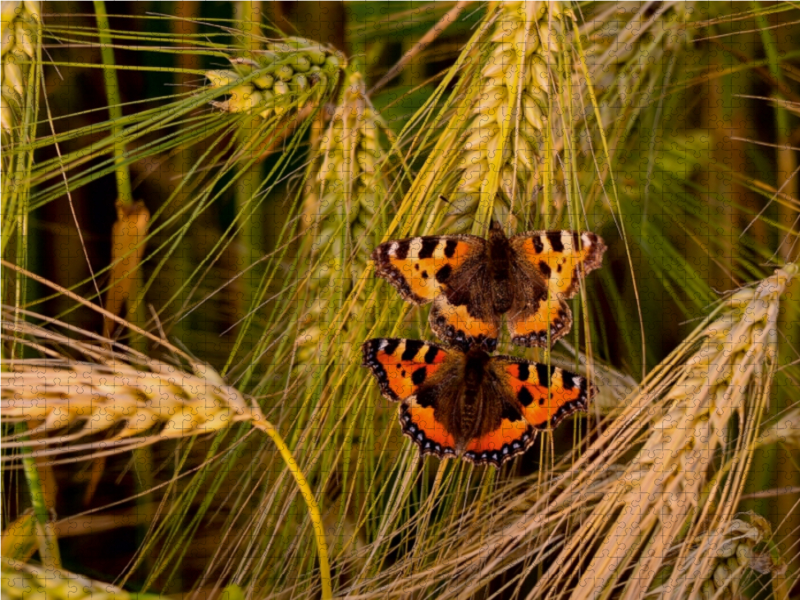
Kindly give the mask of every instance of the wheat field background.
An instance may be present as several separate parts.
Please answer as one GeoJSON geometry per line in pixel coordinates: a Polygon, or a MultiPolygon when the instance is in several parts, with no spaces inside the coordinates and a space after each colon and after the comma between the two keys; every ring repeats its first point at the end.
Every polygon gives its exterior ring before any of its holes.
{"type": "Polygon", "coordinates": [[[4,598],[625,598],[791,598],[800,596],[800,356],[798,151],[800,132],[800,11],[795,3],[608,2],[25,2],[2,2],[2,593],[4,598]],[[511,232],[564,229],[595,231],[609,247],[603,262],[571,301],[573,329],[550,350],[515,347],[503,333],[497,351],[579,372],[600,387],[587,412],[571,417],[501,469],[426,458],[400,433],[396,405],[385,400],[361,363],[360,346],[369,337],[403,337],[435,341],[426,316],[375,276],[369,253],[381,242],[417,235],[485,234],[492,218],[511,232]]]}

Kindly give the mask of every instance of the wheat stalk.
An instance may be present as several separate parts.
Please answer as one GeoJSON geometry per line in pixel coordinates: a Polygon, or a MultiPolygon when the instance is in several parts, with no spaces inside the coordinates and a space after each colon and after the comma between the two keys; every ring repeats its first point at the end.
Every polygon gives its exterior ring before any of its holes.
{"type": "Polygon", "coordinates": [[[65,447],[32,451],[31,456],[61,454],[75,450],[74,441],[87,435],[111,431],[111,443],[107,440],[89,445],[90,450],[107,447],[118,441],[133,438],[137,443],[110,449],[113,453],[171,438],[185,437],[216,431],[243,420],[266,434],[276,446],[287,469],[294,479],[308,509],[319,558],[322,598],[331,598],[332,591],[328,552],[321,514],[313,493],[290,449],[273,424],[265,418],[258,405],[248,403],[236,389],[225,384],[217,373],[207,365],[193,364],[190,372],[154,359],[95,334],[82,332],[105,342],[98,346],[81,342],[6,315],[3,324],[6,328],[3,337],[49,355],[50,359],[18,359],[5,362],[9,372],[2,372],[2,392],[0,415],[3,423],[28,422],[29,429],[23,436],[51,434],[69,427],[78,427],[71,435],[29,440],[17,435],[4,438],[2,442],[6,448],[50,445],[56,443],[65,447]],[[71,360],[49,349],[42,342],[58,342],[103,364],[71,360]]]}

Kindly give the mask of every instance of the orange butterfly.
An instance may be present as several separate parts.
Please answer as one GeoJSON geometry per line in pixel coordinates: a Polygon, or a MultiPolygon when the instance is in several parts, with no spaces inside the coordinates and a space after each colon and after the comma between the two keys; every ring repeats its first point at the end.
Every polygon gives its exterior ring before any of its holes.
{"type": "Polygon", "coordinates": [[[421,455],[432,454],[440,458],[460,456],[473,463],[499,466],[523,452],[534,442],[537,431],[557,426],[560,421],[577,410],[586,410],[597,389],[584,378],[559,368],[503,356],[492,356],[476,345],[465,353],[456,348],[446,349],[422,341],[403,339],[371,339],[363,344],[363,365],[370,368],[386,398],[400,402],[399,418],[403,433],[419,446],[421,455]]]}
{"type": "Polygon", "coordinates": [[[533,231],[507,238],[498,222],[492,221],[488,240],[473,235],[427,236],[387,242],[377,247],[372,254],[377,274],[392,283],[406,300],[416,304],[434,303],[428,320],[434,332],[443,339],[466,349],[476,343],[491,351],[496,347],[502,314],[506,314],[513,343],[526,346],[546,346],[549,338],[551,344],[568,332],[572,323],[571,311],[565,300],[574,296],[578,288],[579,278],[600,266],[606,247],[600,237],[591,232],[555,231],[533,231]]]}

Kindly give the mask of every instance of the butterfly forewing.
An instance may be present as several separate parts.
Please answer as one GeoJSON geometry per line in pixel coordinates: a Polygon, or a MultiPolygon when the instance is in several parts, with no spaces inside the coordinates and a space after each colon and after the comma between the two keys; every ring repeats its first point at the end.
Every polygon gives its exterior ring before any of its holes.
{"type": "Polygon", "coordinates": [[[424,236],[383,243],[376,248],[372,255],[377,274],[391,282],[405,299],[416,304],[425,304],[449,290],[453,278],[465,264],[480,259],[484,252],[485,241],[477,236],[460,235],[458,236],[424,236]]]}
{"type": "Polygon", "coordinates": [[[493,367],[499,372],[503,374],[504,380],[508,382],[510,394],[519,407],[524,418],[533,427],[538,430],[554,428],[566,417],[578,410],[586,410],[591,399],[597,392],[597,388],[589,383],[586,378],[555,366],[518,360],[514,357],[498,356],[493,359],[493,367]]]}

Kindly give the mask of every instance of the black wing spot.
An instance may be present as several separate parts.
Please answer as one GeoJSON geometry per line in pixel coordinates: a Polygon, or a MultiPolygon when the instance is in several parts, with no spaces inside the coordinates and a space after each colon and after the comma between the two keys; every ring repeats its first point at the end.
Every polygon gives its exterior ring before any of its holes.
{"type": "Polygon", "coordinates": [[[414,371],[411,378],[413,383],[416,385],[421,385],[425,381],[427,374],[427,367],[421,367],[414,371]]]}
{"type": "Polygon", "coordinates": [[[403,240],[398,242],[394,253],[394,257],[400,260],[404,260],[407,258],[410,247],[410,240],[403,240]]]}
{"type": "Polygon", "coordinates": [[[437,390],[435,386],[426,386],[427,388],[423,388],[418,391],[416,395],[416,403],[423,408],[427,408],[435,405],[437,401],[437,390]]]}
{"type": "Polygon", "coordinates": [[[574,375],[566,373],[562,371],[562,376],[563,388],[568,391],[574,389],[576,386],[576,384],[574,375]]]}
{"type": "Polygon", "coordinates": [[[529,369],[529,365],[526,363],[520,363],[518,366],[518,373],[519,371],[518,379],[522,381],[527,381],[530,374],[529,369]]]}
{"type": "Polygon", "coordinates": [[[409,361],[413,360],[416,356],[419,351],[425,344],[424,342],[417,340],[406,340],[406,344],[405,349],[401,357],[402,360],[409,361]]]}
{"type": "Polygon", "coordinates": [[[449,265],[445,265],[436,272],[435,277],[438,283],[444,283],[450,276],[452,272],[452,267],[449,265]]]}
{"type": "Polygon", "coordinates": [[[422,238],[422,245],[418,255],[418,259],[426,259],[431,257],[439,242],[436,238],[431,237],[429,238],[422,238]]]}
{"type": "Polygon", "coordinates": [[[552,248],[556,252],[561,252],[565,249],[561,238],[562,236],[561,231],[550,231],[546,234],[552,248]]]}
{"type": "Polygon", "coordinates": [[[539,264],[539,268],[545,278],[549,278],[551,274],[551,269],[549,265],[544,261],[540,261],[539,264]]]}
{"type": "Polygon", "coordinates": [[[538,381],[539,379],[539,385],[545,387],[550,387],[550,379],[551,375],[555,368],[551,366],[550,368],[544,364],[537,364],[536,366],[538,381]]]}
{"type": "Polygon", "coordinates": [[[543,251],[544,247],[542,240],[540,236],[537,236],[532,239],[533,246],[536,253],[539,254],[543,251]]]}
{"type": "Polygon", "coordinates": [[[454,256],[457,245],[457,241],[452,239],[451,239],[446,242],[444,253],[447,258],[451,258],[454,256]]]}
{"type": "Polygon", "coordinates": [[[424,357],[424,361],[428,364],[432,364],[435,360],[438,353],[438,348],[431,346],[426,353],[424,357]]]}
{"type": "Polygon", "coordinates": [[[516,408],[504,402],[502,411],[501,418],[509,421],[514,422],[521,420],[522,416],[516,408]]]}
{"type": "Polygon", "coordinates": [[[423,279],[427,279],[429,276],[427,271],[423,271],[421,274],[421,276],[423,279]]]}
{"type": "Polygon", "coordinates": [[[400,339],[388,339],[386,346],[381,350],[385,353],[390,356],[394,354],[400,342],[400,339]]]}
{"type": "Polygon", "coordinates": [[[529,406],[533,400],[533,398],[530,392],[527,388],[523,386],[519,391],[517,395],[517,398],[521,404],[525,407],[529,406]]]}

